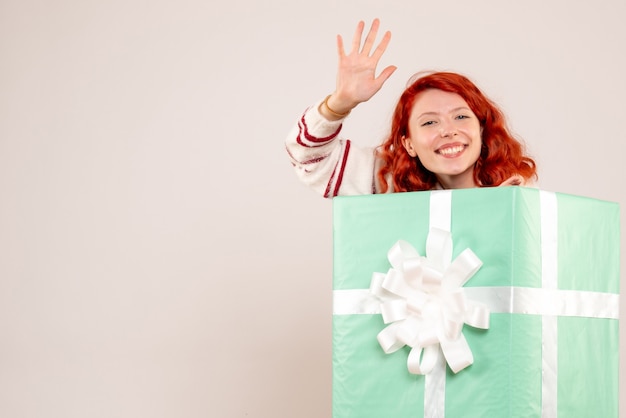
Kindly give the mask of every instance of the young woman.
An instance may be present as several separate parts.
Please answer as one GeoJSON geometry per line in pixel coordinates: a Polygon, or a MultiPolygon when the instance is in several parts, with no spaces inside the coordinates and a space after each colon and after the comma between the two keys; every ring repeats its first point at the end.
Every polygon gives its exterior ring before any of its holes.
{"type": "Polygon", "coordinates": [[[378,46],[374,47],[380,21],[375,19],[361,47],[364,22],[359,22],[352,43],[351,51],[346,55],[341,35],[337,37],[339,61],[336,88],[333,93],[306,111],[287,138],[287,150],[292,163],[302,181],[326,197],[345,195],[513,185],[526,185],[536,178],[536,166],[534,161],[524,153],[523,145],[508,132],[503,114],[470,80],[459,74],[448,72],[436,72],[414,77],[399,99],[393,115],[390,134],[380,146],[374,149],[353,146],[351,141],[340,137],[342,122],[357,105],[373,97],[395,70],[394,66],[387,67],[377,77],[376,67],[391,38],[390,32],[386,32],[378,46]]]}

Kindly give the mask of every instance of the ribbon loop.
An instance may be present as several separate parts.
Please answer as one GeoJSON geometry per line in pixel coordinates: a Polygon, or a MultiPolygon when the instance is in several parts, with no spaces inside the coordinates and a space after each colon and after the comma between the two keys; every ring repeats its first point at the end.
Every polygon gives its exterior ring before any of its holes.
{"type": "Polygon", "coordinates": [[[446,285],[455,288],[461,287],[479,270],[482,265],[482,261],[474,254],[472,250],[468,248],[463,251],[454,261],[446,271],[446,285]]]}
{"type": "Polygon", "coordinates": [[[407,367],[410,373],[415,374],[428,374],[433,370],[437,362],[439,355],[437,347],[432,345],[424,348],[420,347],[416,347],[411,350],[407,359],[407,367]]]}
{"type": "Polygon", "coordinates": [[[473,356],[466,339],[461,333],[457,339],[444,339],[440,344],[447,362],[451,370],[455,373],[457,373],[469,365],[473,364],[473,356]]]}
{"type": "Polygon", "coordinates": [[[394,268],[401,269],[404,261],[410,259],[418,258],[421,256],[414,247],[409,243],[403,240],[398,240],[391,248],[388,252],[388,259],[390,263],[394,268]]]}
{"type": "Polygon", "coordinates": [[[381,305],[381,311],[384,323],[387,324],[405,319],[409,314],[407,308],[407,304],[405,300],[401,299],[397,299],[395,300],[391,300],[386,302],[381,305]]]}
{"type": "Polygon", "coordinates": [[[473,301],[468,303],[468,307],[466,311],[465,310],[464,322],[469,325],[475,328],[485,329],[489,329],[490,310],[485,304],[474,302],[473,301]]]}
{"type": "Polygon", "coordinates": [[[397,339],[397,335],[398,323],[393,323],[385,328],[377,335],[377,339],[381,347],[386,354],[390,354],[402,348],[405,344],[401,342],[397,339]]]}

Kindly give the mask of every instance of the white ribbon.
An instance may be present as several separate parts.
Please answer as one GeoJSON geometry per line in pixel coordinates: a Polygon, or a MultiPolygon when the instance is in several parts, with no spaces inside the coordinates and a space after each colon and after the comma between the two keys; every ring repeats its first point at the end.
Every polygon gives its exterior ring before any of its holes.
{"type": "MultiPolygon", "coordinates": [[[[552,292],[558,288],[558,226],[557,217],[558,211],[556,194],[552,192],[540,191],[539,196],[540,200],[541,222],[542,288],[552,292]]],[[[558,321],[555,315],[543,315],[542,320],[542,418],[557,418],[557,409],[558,357],[558,321]]]]}
{"type": "MultiPolygon", "coordinates": [[[[464,293],[469,299],[486,305],[491,313],[499,313],[572,317],[582,317],[619,320],[619,294],[585,291],[533,288],[509,286],[496,286],[494,287],[464,287],[464,293]]],[[[380,300],[367,289],[349,289],[345,290],[333,290],[333,315],[381,314],[380,305],[380,300]]]]}
{"type": "Polygon", "coordinates": [[[463,286],[483,264],[469,248],[464,251],[452,262],[452,238],[448,231],[432,228],[428,236],[426,246],[426,257],[421,256],[408,242],[399,241],[389,250],[388,257],[391,267],[386,274],[374,273],[371,281],[370,292],[378,298],[384,323],[389,325],[378,334],[378,340],[385,353],[390,354],[407,345],[411,348],[407,363],[409,372],[415,374],[429,374],[436,364],[440,348],[451,370],[456,373],[473,363],[473,356],[461,329],[464,324],[483,329],[489,328],[489,309],[483,304],[474,302],[466,297],[463,286]]]}

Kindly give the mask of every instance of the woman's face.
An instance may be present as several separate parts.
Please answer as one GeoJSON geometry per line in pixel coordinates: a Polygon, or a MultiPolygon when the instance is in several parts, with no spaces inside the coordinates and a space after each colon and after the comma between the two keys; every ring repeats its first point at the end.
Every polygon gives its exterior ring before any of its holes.
{"type": "Polygon", "coordinates": [[[403,138],[403,145],[410,156],[419,158],[424,167],[436,175],[441,185],[445,188],[463,188],[476,187],[473,177],[474,166],[479,157],[482,143],[481,135],[482,131],[479,121],[463,98],[457,94],[435,89],[428,89],[418,95],[411,111],[408,126],[408,136],[403,138]]]}

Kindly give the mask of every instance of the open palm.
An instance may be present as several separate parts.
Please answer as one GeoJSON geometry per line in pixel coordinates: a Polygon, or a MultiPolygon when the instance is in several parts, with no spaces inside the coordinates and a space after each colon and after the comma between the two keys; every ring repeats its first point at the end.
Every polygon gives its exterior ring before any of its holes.
{"type": "Polygon", "coordinates": [[[346,54],[342,37],[337,35],[337,45],[339,59],[336,90],[333,99],[334,106],[343,110],[350,110],[360,103],[368,100],[380,90],[382,86],[395,70],[396,66],[387,66],[377,77],[376,68],[391,38],[391,32],[386,32],[379,44],[375,46],[376,38],[380,22],[375,18],[362,46],[361,45],[364,26],[364,22],[360,21],[354,34],[350,52],[346,54]]]}

